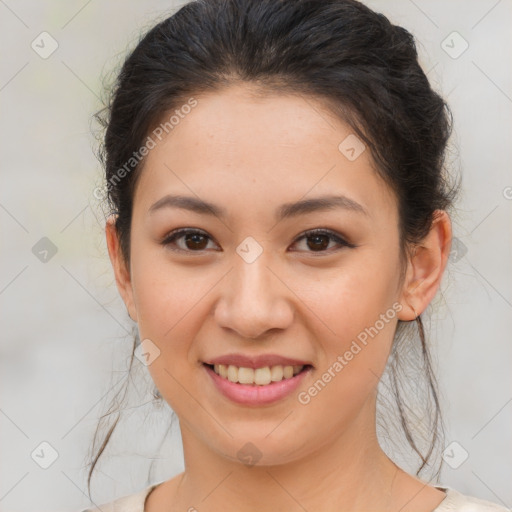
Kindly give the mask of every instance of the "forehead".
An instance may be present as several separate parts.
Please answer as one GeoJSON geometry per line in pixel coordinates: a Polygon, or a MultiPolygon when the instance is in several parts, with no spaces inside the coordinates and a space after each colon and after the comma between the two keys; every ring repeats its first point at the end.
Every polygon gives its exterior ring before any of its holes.
{"type": "MultiPolygon", "coordinates": [[[[396,201],[392,192],[376,173],[369,150],[360,145],[351,127],[329,112],[320,101],[308,96],[296,94],[255,94],[253,89],[247,86],[233,86],[217,92],[194,96],[198,105],[177,117],[172,127],[148,154],[136,191],[136,204],[147,210],[166,193],[184,193],[226,205],[227,210],[233,209],[233,214],[238,214],[237,206],[245,210],[251,205],[257,212],[305,197],[337,193],[346,195],[365,206],[371,217],[396,214],[396,201]]],[[[163,118],[164,122],[171,116],[166,114],[163,118]]]]}

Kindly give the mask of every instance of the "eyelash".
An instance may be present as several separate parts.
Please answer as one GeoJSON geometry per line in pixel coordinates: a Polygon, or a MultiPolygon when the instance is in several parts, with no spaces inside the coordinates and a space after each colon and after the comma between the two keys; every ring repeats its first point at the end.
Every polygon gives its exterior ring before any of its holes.
{"type": "MultiPolygon", "coordinates": [[[[170,247],[176,240],[181,238],[188,234],[197,234],[205,236],[211,239],[208,234],[201,230],[190,228],[183,228],[172,232],[163,239],[161,243],[163,246],[168,247],[172,250],[177,252],[192,253],[197,253],[201,254],[207,249],[198,250],[196,251],[187,249],[175,248],[170,247]]],[[[318,235],[326,235],[341,246],[336,251],[344,247],[353,248],[357,246],[350,243],[334,232],[330,230],[322,229],[321,228],[309,230],[301,234],[294,242],[294,244],[301,240],[318,235]]],[[[321,251],[306,251],[313,255],[325,253],[329,254],[333,253],[332,248],[321,251]]]]}

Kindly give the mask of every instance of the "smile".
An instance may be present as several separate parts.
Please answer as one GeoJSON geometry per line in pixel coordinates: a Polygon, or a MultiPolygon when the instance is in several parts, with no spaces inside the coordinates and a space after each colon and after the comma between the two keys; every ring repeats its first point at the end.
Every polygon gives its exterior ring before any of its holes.
{"type": "Polygon", "coordinates": [[[279,401],[289,396],[295,391],[302,381],[314,368],[310,365],[278,365],[254,368],[244,367],[238,367],[233,365],[213,364],[203,363],[203,367],[206,371],[214,385],[214,388],[231,401],[246,406],[259,406],[268,405],[279,401]]]}
{"type": "Polygon", "coordinates": [[[265,386],[275,382],[279,382],[286,379],[289,379],[300,373],[307,365],[280,365],[268,366],[257,368],[240,367],[232,365],[216,364],[214,365],[208,365],[217,375],[231,382],[249,385],[265,386]]]}

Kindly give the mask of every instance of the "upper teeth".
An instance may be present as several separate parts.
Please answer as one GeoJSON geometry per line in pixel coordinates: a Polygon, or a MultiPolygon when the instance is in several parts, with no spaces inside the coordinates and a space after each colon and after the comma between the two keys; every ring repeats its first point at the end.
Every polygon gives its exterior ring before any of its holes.
{"type": "Polygon", "coordinates": [[[305,367],[302,365],[290,365],[286,366],[280,365],[269,367],[268,366],[256,369],[244,367],[239,367],[231,365],[215,364],[213,369],[216,373],[234,383],[249,384],[264,385],[290,378],[299,373],[305,367]]]}

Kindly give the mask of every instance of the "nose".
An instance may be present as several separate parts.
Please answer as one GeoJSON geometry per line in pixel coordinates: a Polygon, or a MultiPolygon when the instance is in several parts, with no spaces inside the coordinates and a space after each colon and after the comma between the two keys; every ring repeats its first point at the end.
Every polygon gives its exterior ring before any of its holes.
{"type": "Polygon", "coordinates": [[[241,337],[249,339],[264,337],[267,332],[276,329],[285,329],[293,323],[294,311],[291,299],[292,293],[279,277],[277,272],[270,267],[266,258],[262,255],[254,262],[248,263],[241,258],[235,261],[234,266],[223,281],[220,298],[215,309],[215,318],[219,326],[234,331],[241,337]]]}

